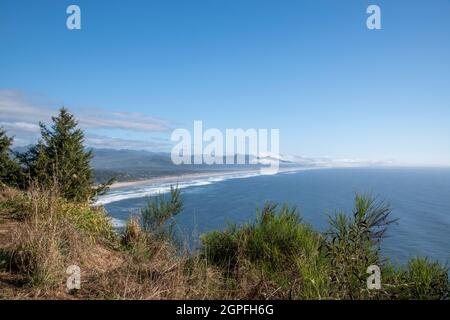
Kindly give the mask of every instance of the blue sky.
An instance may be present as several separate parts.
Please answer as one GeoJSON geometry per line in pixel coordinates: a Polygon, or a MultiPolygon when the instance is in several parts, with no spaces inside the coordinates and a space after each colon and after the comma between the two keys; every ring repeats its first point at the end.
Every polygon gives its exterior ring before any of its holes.
{"type": "Polygon", "coordinates": [[[0,4],[0,123],[17,137],[17,144],[25,144],[36,137],[34,124],[39,120],[46,120],[57,107],[64,105],[77,114],[92,146],[143,148],[156,151],[169,148],[168,140],[172,129],[180,127],[191,129],[194,120],[202,120],[206,128],[280,128],[280,152],[287,154],[380,160],[394,159],[398,161],[416,164],[450,165],[450,0],[418,1],[366,1],[352,0],[332,1],[200,0],[120,1],[48,0],[40,1],[2,0],[0,4]],[[82,30],[70,31],[66,28],[66,7],[75,3],[81,7],[82,30]],[[368,30],[366,9],[369,4],[379,4],[382,15],[382,30],[368,30]]]}

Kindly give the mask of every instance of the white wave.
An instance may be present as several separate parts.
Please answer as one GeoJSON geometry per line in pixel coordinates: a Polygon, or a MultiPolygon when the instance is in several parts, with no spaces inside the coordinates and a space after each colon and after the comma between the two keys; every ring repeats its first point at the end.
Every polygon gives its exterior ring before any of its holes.
{"type": "MultiPolygon", "coordinates": [[[[101,196],[96,202],[95,205],[103,205],[123,200],[153,196],[160,194],[168,193],[171,187],[177,183],[154,183],[144,186],[128,187],[121,189],[110,190],[106,195],[101,196]]],[[[247,178],[260,175],[259,171],[254,173],[246,173],[226,174],[222,176],[218,176],[201,178],[192,178],[188,180],[178,182],[177,186],[181,189],[199,186],[204,186],[223,181],[233,179],[247,178]]]]}
{"type": "MultiPolygon", "coordinates": [[[[184,181],[182,180],[177,183],[172,182],[170,183],[150,183],[147,185],[143,185],[131,187],[127,187],[110,190],[107,194],[102,196],[96,201],[95,205],[104,205],[124,200],[153,196],[170,192],[171,186],[177,184],[180,189],[183,189],[193,187],[204,186],[227,180],[236,179],[243,179],[263,175],[259,170],[254,172],[241,172],[230,174],[226,174],[219,176],[196,178],[188,178],[184,181]]],[[[281,170],[277,173],[294,173],[300,171],[307,170],[313,168],[295,168],[297,169],[281,170]]]]}
{"type": "Polygon", "coordinates": [[[111,217],[111,224],[112,224],[114,228],[121,228],[126,226],[126,221],[119,219],[111,217]]]}

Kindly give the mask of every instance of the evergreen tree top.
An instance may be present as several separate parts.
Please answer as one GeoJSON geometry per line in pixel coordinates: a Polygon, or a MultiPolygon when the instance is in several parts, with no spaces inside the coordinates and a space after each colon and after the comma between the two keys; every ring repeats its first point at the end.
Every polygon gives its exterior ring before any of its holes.
{"type": "Polygon", "coordinates": [[[13,140],[13,138],[6,135],[6,132],[3,127],[0,127],[0,153],[4,153],[9,152],[9,148],[11,147],[13,140]]]}

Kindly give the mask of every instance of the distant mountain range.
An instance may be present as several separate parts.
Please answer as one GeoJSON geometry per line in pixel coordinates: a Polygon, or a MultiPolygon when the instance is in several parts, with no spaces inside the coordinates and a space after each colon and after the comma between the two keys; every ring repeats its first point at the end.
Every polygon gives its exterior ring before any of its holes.
{"type": "Polygon", "coordinates": [[[92,149],[94,156],[92,163],[97,181],[103,181],[108,178],[115,176],[118,181],[137,180],[166,175],[173,175],[189,173],[226,171],[247,170],[254,170],[269,165],[271,162],[278,161],[280,169],[301,168],[315,168],[369,166],[385,165],[390,164],[385,162],[354,159],[334,159],[327,157],[306,157],[290,155],[276,155],[268,153],[257,159],[260,164],[249,164],[250,156],[246,156],[246,164],[240,165],[235,164],[221,165],[173,165],[171,158],[170,153],[155,152],[132,150],[98,149],[92,149]]]}
{"type": "MultiPolygon", "coordinates": [[[[247,170],[254,170],[270,164],[271,162],[278,161],[280,168],[307,168],[330,167],[343,167],[364,166],[383,165],[387,163],[348,159],[334,159],[325,157],[317,158],[288,155],[276,155],[268,153],[257,159],[260,164],[249,164],[250,156],[246,156],[246,164],[210,165],[203,164],[199,165],[176,165],[172,163],[170,153],[158,152],[151,152],[143,150],[115,149],[92,148],[93,154],[92,165],[96,182],[103,182],[113,177],[118,181],[125,181],[149,179],[153,177],[184,174],[190,173],[247,170]]],[[[18,152],[24,152],[30,147],[17,147],[12,150],[18,152]]]]}
{"type": "MultiPolygon", "coordinates": [[[[261,168],[262,165],[268,165],[272,161],[277,160],[268,156],[260,160],[261,164],[249,164],[250,157],[246,156],[246,164],[239,164],[209,165],[205,164],[197,165],[193,164],[191,165],[176,165],[172,163],[171,157],[170,153],[142,151],[136,150],[95,149],[92,149],[94,156],[91,163],[94,169],[95,175],[97,181],[103,181],[111,177],[116,177],[118,181],[137,180],[161,176],[191,173],[206,172],[228,171],[247,170],[253,170],[261,168]]],[[[292,164],[281,159],[280,164],[287,165],[292,164]]]]}

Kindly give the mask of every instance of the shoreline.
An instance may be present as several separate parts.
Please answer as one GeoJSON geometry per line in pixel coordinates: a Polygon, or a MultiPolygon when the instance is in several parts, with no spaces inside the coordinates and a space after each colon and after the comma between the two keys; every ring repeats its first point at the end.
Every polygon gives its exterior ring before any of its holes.
{"type": "Polygon", "coordinates": [[[113,183],[109,188],[109,189],[113,190],[122,188],[138,186],[149,184],[169,183],[171,182],[175,183],[180,182],[191,179],[198,178],[223,177],[225,177],[240,174],[251,174],[258,173],[261,171],[259,170],[251,170],[229,171],[220,172],[214,171],[193,173],[189,173],[178,175],[168,175],[150,178],[142,180],[138,180],[118,182],[113,183]]]}
{"type": "MultiPolygon", "coordinates": [[[[226,177],[238,175],[246,175],[251,174],[262,175],[260,169],[255,169],[251,170],[245,170],[223,171],[211,171],[205,172],[189,173],[178,175],[168,175],[150,178],[149,179],[129,181],[117,182],[113,183],[109,188],[111,190],[115,190],[128,187],[135,187],[150,184],[171,183],[175,183],[182,182],[188,180],[198,178],[196,179],[219,177],[226,177]]],[[[304,167],[297,167],[295,168],[283,169],[279,169],[278,172],[272,175],[276,175],[280,173],[289,172],[309,170],[318,168],[304,167]]]]}

